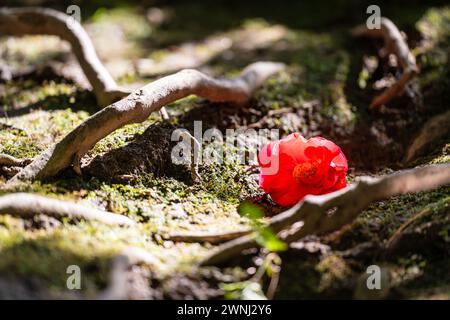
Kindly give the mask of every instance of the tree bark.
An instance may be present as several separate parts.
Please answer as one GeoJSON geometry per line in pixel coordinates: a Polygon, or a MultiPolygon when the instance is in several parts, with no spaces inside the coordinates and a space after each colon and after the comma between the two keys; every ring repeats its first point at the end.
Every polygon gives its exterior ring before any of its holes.
{"type": "Polygon", "coordinates": [[[9,195],[0,196],[0,214],[8,214],[23,218],[29,218],[39,214],[44,214],[53,217],[60,218],[65,217],[89,220],[95,220],[112,225],[132,225],[135,223],[130,219],[128,217],[117,214],[83,206],[79,204],[31,194],[23,193],[14,193],[9,195]]]}

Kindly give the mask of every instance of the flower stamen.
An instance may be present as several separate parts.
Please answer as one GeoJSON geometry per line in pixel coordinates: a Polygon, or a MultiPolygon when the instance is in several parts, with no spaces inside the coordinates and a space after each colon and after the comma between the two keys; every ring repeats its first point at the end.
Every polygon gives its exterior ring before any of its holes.
{"type": "Polygon", "coordinates": [[[295,181],[300,184],[313,184],[315,183],[317,179],[318,168],[318,164],[317,160],[312,162],[306,162],[298,164],[295,166],[292,174],[295,181]]]}

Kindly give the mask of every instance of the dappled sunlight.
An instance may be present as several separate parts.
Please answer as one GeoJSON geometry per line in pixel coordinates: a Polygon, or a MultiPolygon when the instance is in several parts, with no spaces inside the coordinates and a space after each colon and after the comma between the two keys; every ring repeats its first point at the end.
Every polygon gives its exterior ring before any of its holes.
{"type": "MultiPolygon", "coordinates": [[[[0,36],[0,197],[19,191],[79,204],[85,208],[116,214],[133,222],[127,227],[65,216],[0,213],[0,291],[14,288],[26,297],[75,298],[97,298],[109,292],[114,297],[112,269],[127,247],[149,256],[131,257],[121,272],[138,287],[124,287],[121,298],[242,298],[250,283],[257,283],[258,294],[284,298],[373,298],[364,287],[366,265],[381,264],[392,280],[390,287],[376,298],[448,298],[448,210],[450,189],[441,174],[434,190],[411,189],[421,178],[425,189],[438,169],[447,170],[450,157],[448,118],[450,8],[443,6],[385,4],[385,13],[407,37],[405,41],[420,70],[402,89],[374,110],[368,109],[372,101],[396,83],[401,73],[399,55],[382,56],[383,41],[352,37],[350,29],[364,22],[366,3],[353,1],[330,6],[321,1],[266,2],[259,4],[233,1],[226,7],[221,3],[151,2],[147,3],[115,1],[100,7],[88,1],[78,1],[82,11],[81,25],[94,43],[86,51],[98,53],[100,72],[89,72],[68,43],[53,35],[0,36]],[[307,139],[321,135],[346,156],[345,172],[337,177],[338,160],[328,159],[319,146],[308,163],[299,159],[282,179],[267,178],[267,186],[258,180],[261,163],[249,163],[251,148],[214,145],[227,137],[227,130],[269,130],[277,130],[280,139],[295,133],[307,139]],[[189,163],[174,164],[174,148],[179,142],[172,133],[183,128],[191,146],[199,146],[202,157],[221,155],[215,163],[197,162],[195,154],[188,154],[189,163]],[[66,265],[79,265],[86,274],[81,292],[66,289],[66,265]],[[291,192],[298,184],[305,193],[283,202],[276,191],[291,192]],[[411,180],[396,185],[395,172],[410,169],[411,180]],[[28,278],[38,279],[34,293],[23,285],[28,278]],[[203,133],[214,128],[219,137],[208,140],[203,133]],[[428,180],[421,174],[422,166],[431,172],[428,180]],[[233,240],[247,250],[233,250],[233,240]],[[219,255],[218,267],[199,266],[212,264],[219,255]],[[250,214],[243,213],[241,204],[247,204],[250,214]],[[383,177],[391,184],[374,183],[383,177]],[[196,121],[201,121],[201,132],[196,132],[196,121]],[[236,161],[244,150],[244,162],[236,161]],[[15,165],[5,164],[14,156],[15,165]]],[[[298,144],[280,154],[301,159],[298,144]]],[[[56,9],[64,11],[64,1],[56,9]]]]}

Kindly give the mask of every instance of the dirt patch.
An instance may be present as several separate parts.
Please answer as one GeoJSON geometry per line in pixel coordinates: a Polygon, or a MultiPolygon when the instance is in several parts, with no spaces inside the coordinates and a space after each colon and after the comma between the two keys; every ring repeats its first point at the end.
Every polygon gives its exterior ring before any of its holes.
{"type": "Polygon", "coordinates": [[[184,167],[173,164],[171,157],[171,153],[173,148],[177,142],[171,141],[171,136],[176,127],[170,124],[153,124],[141,135],[137,136],[135,140],[122,147],[117,148],[97,156],[83,166],[82,170],[84,174],[102,179],[108,181],[126,182],[138,177],[151,173],[157,176],[168,176],[175,175],[183,180],[189,179],[188,171],[184,167]]]}

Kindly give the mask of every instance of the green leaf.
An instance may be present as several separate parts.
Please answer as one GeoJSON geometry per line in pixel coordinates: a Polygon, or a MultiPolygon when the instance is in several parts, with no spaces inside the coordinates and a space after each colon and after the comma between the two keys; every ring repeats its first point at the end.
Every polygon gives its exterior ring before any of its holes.
{"type": "Polygon", "coordinates": [[[254,222],[264,216],[264,214],[260,207],[256,205],[249,202],[244,202],[238,207],[238,211],[240,215],[247,217],[253,221],[254,222]]]}
{"type": "Polygon", "coordinates": [[[257,236],[256,240],[258,244],[264,247],[268,250],[274,252],[283,251],[287,250],[287,244],[279,239],[273,232],[270,228],[266,227],[265,228],[261,228],[258,232],[258,236],[257,236]]]}

